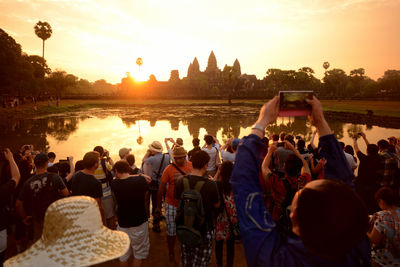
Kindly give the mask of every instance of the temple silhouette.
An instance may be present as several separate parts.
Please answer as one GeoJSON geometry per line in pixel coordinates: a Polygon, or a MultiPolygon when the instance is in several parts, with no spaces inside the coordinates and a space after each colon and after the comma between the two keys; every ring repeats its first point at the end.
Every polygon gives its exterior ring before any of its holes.
{"type": "Polygon", "coordinates": [[[161,97],[165,98],[184,97],[200,97],[204,98],[211,97],[221,97],[231,93],[234,96],[244,97],[255,93],[253,89],[259,89],[263,88],[263,81],[257,79],[255,75],[241,74],[241,66],[237,58],[231,66],[225,64],[224,68],[220,69],[217,63],[217,59],[213,51],[210,52],[206,68],[202,72],[197,56],[189,65],[186,77],[181,78],[178,70],[171,70],[169,81],[158,81],[154,75],[150,75],[148,82],[135,82],[134,78],[128,73],[121,81],[118,88],[118,93],[120,96],[137,97],[161,97]]]}

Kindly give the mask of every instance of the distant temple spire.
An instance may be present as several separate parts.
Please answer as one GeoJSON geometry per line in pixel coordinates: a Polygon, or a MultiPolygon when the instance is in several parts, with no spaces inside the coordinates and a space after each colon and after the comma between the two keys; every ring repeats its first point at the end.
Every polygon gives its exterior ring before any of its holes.
{"type": "Polygon", "coordinates": [[[194,73],[198,74],[200,72],[200,68],[199,63],[197,59],[197,57],[195,57],[192,64],[194,73]]]}
{"type": "Polygon", "coordinates": [[[239,77],[241,74],[241,69],[240,64],[237,58],[234,62],[233,67],[233,69],[237,74],[239,77]]]}
{"type": "Polygon", "coordinates": [[[214,71],[219,68],[217,66],[217,61],[213,51],[211,51],[211,52],[208,59],[208,64],[206,70],[206,72],[214,71]]]}

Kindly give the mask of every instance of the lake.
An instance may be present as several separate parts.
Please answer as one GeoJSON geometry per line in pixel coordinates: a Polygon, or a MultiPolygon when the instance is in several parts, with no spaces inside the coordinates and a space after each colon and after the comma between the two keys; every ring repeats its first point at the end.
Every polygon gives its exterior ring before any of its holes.
{"type": "MultiPolygon", "coordinates": [[[[259,107],[253,106],[236,106],[204,105],[194,106],[148,105],[114,108],[93,108],[81,111],[23,119],[0,119],[0,126],[2,130],[0,134],[0,147],[10,147],[14,152],[23,144],[34,144],[35,150],[56,152],[57,160],[64,159],[68,156],[74,156],[75,161],[81,159],[86,152],[92,151],[95,146],[100,145],[110,151],[110,156],[115,160],[119,159],[118,154],[119,149],[123,147],[131,148],[139,165],[149,145],[156,139],[163,144],[165,153],[164,138],[169,137],[175,138],[180,137],[184,140],[184,147],[189,151],[192,147],[192,137],[199,137],[202,145],[204,135],[208,133],[217,137],[222,144],[230,137],[242,137],[249,134],[252,126],[258,116],[259,107]]],[[[392,128],[386,128],[381,126],[360,124],[356,122],[349,122],[348,118],[342,120],[337,118],[327,120],[337,138],[347,144],[352,144],[351,133],[363,131],[371,143],[375,143],[379,140],[392,136],[400,137],[400,127],[392,128]]],[[[306,117],[296,117],[294,118],[278,118],[277,123],[266,128],[268,133],[276,133],[285,132],[303,136],[308,144],[313,129],[306,117]]],[[[360,149],[365,152],[365,145],[363,141],[359,140],[360,149]]]]}

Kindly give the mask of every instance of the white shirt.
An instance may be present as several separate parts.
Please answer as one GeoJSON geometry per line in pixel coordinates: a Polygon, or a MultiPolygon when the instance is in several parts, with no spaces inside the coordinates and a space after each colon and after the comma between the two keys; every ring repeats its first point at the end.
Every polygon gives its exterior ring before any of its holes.
{"type": "Polygon", "coordinates": [[[354,157],[350,154],[344,151],[343,151],[347,161],[352,170],[355,170],[357,168],[358,164],[355,162],[354,157]]]}

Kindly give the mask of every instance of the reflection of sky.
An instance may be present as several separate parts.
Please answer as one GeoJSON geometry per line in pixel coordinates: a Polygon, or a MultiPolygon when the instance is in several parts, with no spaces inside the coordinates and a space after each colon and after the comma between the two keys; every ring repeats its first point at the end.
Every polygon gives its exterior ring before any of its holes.
{"type": "MultiPolygon", "coordinates": [[[[118,154],[119,149],[123,147],[131,148],[139,165],[150,143],[156,140],[161,142],[166,153],[164,142],[164,137],[171,137],[175,139],[179,137],[183,139],[186,150],[192,149],[192,137],[189,133],[188,126],[179,121],[178,130],[172,130],[170,122],[165,120],[157,121],[154,127],[151,127],[149,121],[137,121],[129,126],[126,126],[118,116],[109,116],[101,119],[96,117],[90,118],[82,121],[77,125],[78,129],[69,136],[66,141],[58,141],[53,137],[49,135],[46,137],[50,147],[49,151],[55,152],[59,160],[71,155],[74,156],[75,161],[81,159],[85,153],[92,150],[97,145],[101,145],[105,148],[110,151],[111,157],[115,160],[119,159],[118,154]],[[143,143],[139,145],[137,142],[139,135],[139,124],[141,135],[143,138],[143,143]]],[[[345,136],[340,140],[347,144],[353,145],[353,140],[349,137],[348,130],[354,128],[365,132],[369,141],[374,144],[379,140],[393,135],[400,138],[400,129],[390,129],[374,126],[370,129],[366,129],[366,125],[360,125],[344,124],[343,135],[345,136]]],[[[251,132],[251,127],[241,127],[239,137],[247,136],[251,132]]],[[[204,142],[202,139],[206,132],[205,128],[200,128],[199,136],[202,146],[204,142]]],[[[360,138],[358,142],[361,151],[365,152],[366,148],[365,143],[360,138]]],[[[217,138],[222,142],[222,128],[217,131],[217,138]]],[[[278,124],[286,124],[290,120],[286,119],[278,119],[278,124]]],[[[209,123],[216,123],[215,121],[209,123]]]]}

